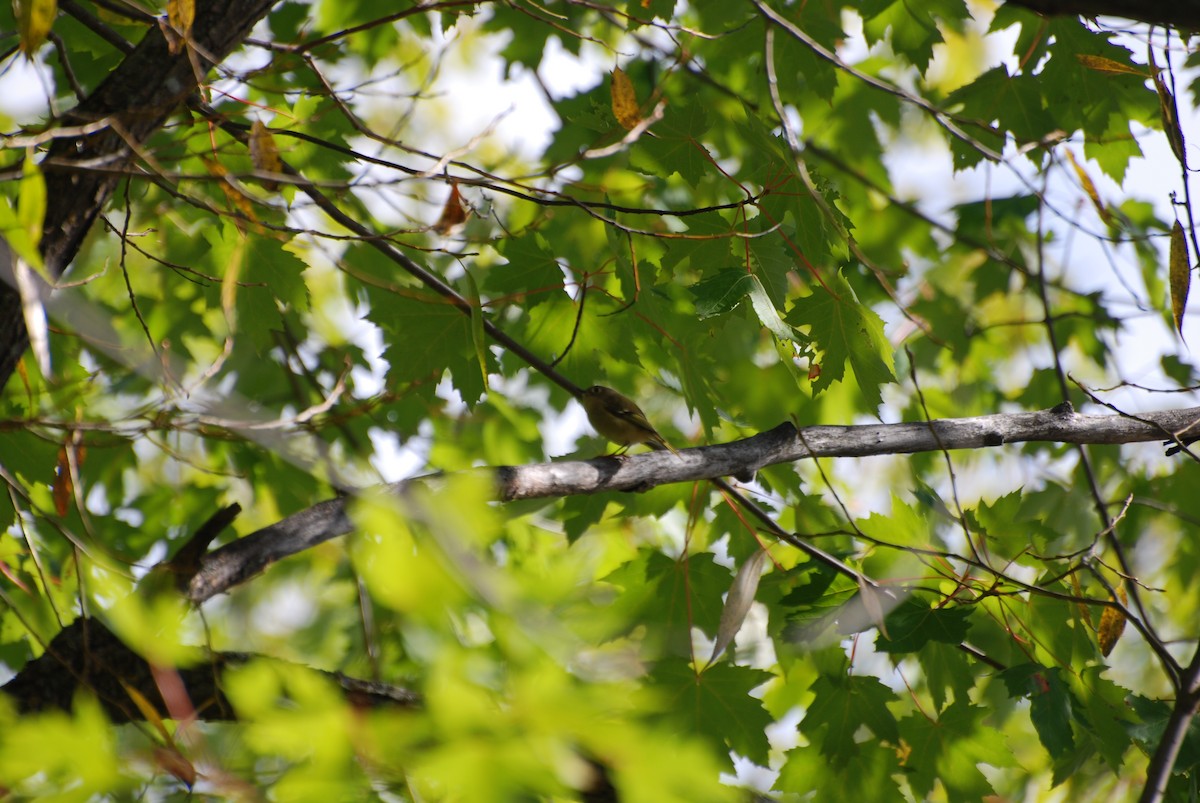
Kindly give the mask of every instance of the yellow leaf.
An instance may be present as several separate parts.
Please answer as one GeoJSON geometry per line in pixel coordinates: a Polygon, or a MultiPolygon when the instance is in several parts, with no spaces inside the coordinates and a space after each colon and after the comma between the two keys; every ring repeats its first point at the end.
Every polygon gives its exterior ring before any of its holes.
{"type": "Polygon", "coordinates": [[[166,743],[173,743],[169,732],[166,728],[161,716],[154,706],[138,689],[121,679],[120,683],[126,693],[134,703],[146,721],[152,724],[166,743]]]}
{"type": "Polygon", "coordinates": [[[1106,223],[1110,223],[1110,214],[1102,201],[1094,184],[1082,166],[1076,159],[1072,151],[1068,149],[1066,153],[1069,160],[1073,166],[1083,188],[1088,195],[1102,220],[1106,223]]]}
{"type": "Polygon", "coordinates": [[[195,15],[194,0],[168,0],[167,6],[169,29],[164,31],[167,36],[169,52],[173,55],[180,53],[191,36],[191,31],[195,15]]]}
{"type": "Polygon", "coordinates": [[[1182,225],[1176,220],[1171,233],[1169,255],[1169,280],[1173,318],[1177,330],[1182,338],[1182,322],[1190,286],[1190,265],[1185,235],[1182,225]]]}
{"type": "Polygon", "coordinates": [[[1104,72],[1130,74],[1145,77],[1148,72],[1104,57],[1086,54],[1076,54],[1076,58],[1084,67],[1097,71],[1104,72]]]}
{"type": "Polygon", "coordinates": [[[613,114],[619,124],[627,130],[634,129],[640,120],[638,101],[632,83],[626,74],[621,69],[615,68],[612,74],[611,93],[613,114]]]}
{"type": "MultiPolygon", "coordinates": [[[[271,173],[283,173],[282,164],[277,146],[270,131],[260,120],[256,120],[251,127],[249,139],[249,148],[252,162],[256,170],[271,173]]],[[[278,187],[278,182],[263,178],[262,185],[269,191],[275,191],[278,187]]]]}
{"type": "Polygon", "coordinates": [[[190,37],[195,15],[194,0],[168,0],[167,8],[169,24],[180,34],[185,38],[190,37]]]}
{"type": "Polygon", "coordinates": [[[20,50],[30,59],[46,40],[57,14],[57,0],[14,0],[14,10],[17,17],[20,45],[20,50]]]}
{"type": "MultiPolygon", "coordinates": [[[[1102,654],[1107,657],[1114,648],[1124,629],[1126,622],[1126,617],[1121,611],[1113,607],[1105,607],[1101,617],[1101,621],[1098,631],[1098,641],[1102,654]]],[[[1116,590],[1116,597],[1124,605],[1127,601],[1127,596],[1123,587],[1118,586],[1116,590]]]]}

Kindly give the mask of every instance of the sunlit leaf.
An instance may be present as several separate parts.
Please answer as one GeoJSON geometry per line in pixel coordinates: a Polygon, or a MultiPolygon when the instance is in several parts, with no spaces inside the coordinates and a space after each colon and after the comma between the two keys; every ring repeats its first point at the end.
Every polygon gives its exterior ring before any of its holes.
{"type": "Polygon", "coordinates": [[[46,40],[57,15],[57,0],[14,0],[13,5],[17,19],[21,51],[31,59],[46,40]]]}
{"type": "Polygon", "coordinates": [[[613,114],[619,124],[627,130],[633,129],[640,121],[640,112],[636,94],[631,81],[625,72],[616,67],[611,74],[611,104],[613,114]]]}

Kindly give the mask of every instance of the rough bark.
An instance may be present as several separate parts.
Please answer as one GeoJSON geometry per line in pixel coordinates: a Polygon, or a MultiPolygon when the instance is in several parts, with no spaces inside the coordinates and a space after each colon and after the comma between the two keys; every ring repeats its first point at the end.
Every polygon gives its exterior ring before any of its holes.
{"type": "Polygon", "coordinates": [[[1091,0],[1007,0],[1008,4],[1018,6],[1046,16],[1078,15],[1086,17],[1111,16],[1176,28],[1185,31],[1200,31],[1200,0],[1174,0],[1170,2],[1147,2],[1143,0],[1102,0],[1098,2],[1091,0]]]}
{"type": "MultiPolygon", "coordinates": [[[[202,721],[226,721],[235,719],[234,710],[221,688],[221,673],[228,667],[243,663],[255,656],[246,653],[197,651],[201,661],[197,666],[156,671],[144,658],[132,650],[98,620],[84,617],[64,627],[49,644],[44,654],[26,664],[16,676],[0,688],[13,699],[18,711],[25,714],[55,710],[70,711],[80,689],[88,689],[95,695],[110,721],[119,724],[146,719],[145,714],[134,701],[133,691],[141,695],[162,718],[180,718],[186,714],[202,721]],[[169,683],[163,682],[163,671],[175,675],[169,683]]],[[[393,685],[348,677],[339,673],[321,672],[337,685],[352,704],[363,707],[386,705],[412,706],[420,703],[419,695],[393,685]]]]}
{"type": "MultiPolygon", "coordinates": [[[[121,170],[183,100],[193,94],[214,65],[206,56],[220,61],[237,47],[272,6],[275,0],[212,0],[198,4],[192,34],[193,48],[182,48],[172,55],[162,28],[153,28],[96,90],[59,122],[68,126],[107,120],[108,126],[90,135],[55,140],[42,165],[46,175],[47,205],[41,249],[50,273],[59,276],[76,255],[86,235],[119,182],[121,170]]],[[[6,384],[28,343],[19,297],[13,287],[0,282],[0,389],[6,384]]]]}

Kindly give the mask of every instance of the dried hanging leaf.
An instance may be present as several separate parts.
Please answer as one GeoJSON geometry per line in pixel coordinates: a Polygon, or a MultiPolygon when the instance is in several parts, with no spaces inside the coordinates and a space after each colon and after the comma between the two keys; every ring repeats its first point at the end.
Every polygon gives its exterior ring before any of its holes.
{"type": "MultiPolygon", "coordinates": [[[[1103,656],[1107,657],[1115,647],[1125,627],[1126,618],[1123,612],[1113,607],[1104,607],[1098,631],[1098,642],[1103,656]]],[[[1122,586],[1118,586],[1116,590],[1116,597],[1123,605],[1127,603],[1127,594],[1122,586]]]]}
{"type": "Polygon", "coordinates": [[[709,661],[710,665],[729,646],[740,629],[753,603],[767,554],[765,550],[759,550],[740,567],[728,594],[721,614],[715,643],[709,661]]]}
{"type": "Polygon", "coordinates": [[[1129,74],[1145,77],[1148,73],[1144,70],[1103,57],[1087,54],[1076,54],[1076,59],[1086,68],[1102,72],[1129,74]]]}
{"type": "Polygon", "coordinates": [[[448,235],[458,227],[465,223],[468,217],[468,212],[458,189],[457,182],[451,181],[451,194],[446,201],[440,216],[434,227],[435,231],[444,236],[448,235]]]}
{"type": "Polygon", "coordinates": [[[1066,152],[1068,159],[1071,163],[1084,190],[1091,200],[1100,217],[1106,224],[1111,223],[1111,215],[1100,198],[1097,190],[1091,179],[1069,148],[1066,152]]]}
{"type": "Polygon", "coordinates": [[[14,0],[14,10],[17,20],[19,35],[19,48],[30,60],[47,38],[57,14],[57,0],[14,0]]]}
{"type": "Polygon", "coordinates": [[[1164,132],[1173,151],[1182,166],[1186,171],[1187,165],[1184,135],[1179,123],[1179,117],[1177,105],[1173,95],[1164,82],[1156,64],[1151,63],[1153,80],[1159,96],[1160,106],[1160,114],[1164,132]]]}
{"type": "Polygon", "coordinates": [[[1185,235],[1182,225],[1176,220],[1171,233],[1169,255],[1169,281],[1173,319],[1177,330],[1182,338],[1182,321],[1189,292],[1191,271],[1185,235]]]}
{"type": "MultiPolygon", "coordinates": [[[[277,146],[270,131],[259,119],[252,124],[249,139],[249,148],[252,162],[256,170],[269,173],[283,173],[282,164],[277,146]]],[[[264,188],[273,192],[278,189],[279,183],[269,179],[261,179],[264,188]]]]}
{"type": "Polygon", "coordinates": [[[617,68],[612,72],[611,94],[612,111],[618,123],[627,130],[635,128],[640,121],[639,105],[632,83],[626,74],[621,69],[617,68]]]}
{"type": "Polygon", "coordinates": [[[861,576],[858,579],[859,595],[863,608],[874,626],[878,628],[886,640],[891,640],[885,622],[886,614],[879,596],[879,590],[861,576]]]}
{"type": "Polygon", "coordinates": [[[68,512],[73,490],[69,462],[65,446],[60,448],[56,464],[56,475],[52,488],[52,492],[56,513],[61,517],[66,516],[68,512]]]}
{"type": "Polygon", "coordinates": [[[175,748],[156,747],[153,752],[156,764],[171,774],[186,785],[189,789],[195,785],[197,778],[197,772],[193,764],[175,748]]]}
{"type": "Polygon", "coordinates": [[[257,223],[252,204],[246,193],[240,186],[236,186],[232,181],[228,170],[215,159],[201,157],[210,174],[220,179],[219,184],[228,201],[237,208],[247,220],[257,223]]]}

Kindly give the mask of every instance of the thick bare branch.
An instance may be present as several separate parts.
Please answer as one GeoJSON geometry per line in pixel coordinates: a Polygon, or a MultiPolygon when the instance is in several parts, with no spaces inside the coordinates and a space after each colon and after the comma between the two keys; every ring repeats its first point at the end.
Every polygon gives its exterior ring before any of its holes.
{"type": "MultiPolygon", "coordinates": [[[[54,710],[70,711],[80,690],[86,688],[94,693],[111,721],[121,723],[144,720],[146,715],[135,702],[131,690],[136,691],[164,718],[175,714],[164,700],[154,668],[96,619],[80,618],[61,630],[49,644],[44,654],[26,664],[19,673],[0,689],[11,697],[20,713],[54,710]]],[[[234,720],[234,712],[221,687],[221,673],[226,667],[244,662],[255,656],[244,653],[221,652],[207,655],[205,660],[192,667],[173,669],[187,695],[187,701],[172,701],[190,706],[195,717],[204,721],[234,720]]],[[[413,692],[387,684],[348,677],[339,673],[323,672],[353,704],[365,707],[381,705],[411,706],[419,703],[419,696],[413,692]]]]}
{"type": "MultiPolygon", "coordinates": [[[[497,498],[507,501],[615,491],[644,491],[662,484],[714,479],[745,471],[812,457],[853,457],[988,447],[1032,441],[1109,444],[1162,440],[1169,433],[1182,431],[1200,419],[1200,407],[1145,414],[1137,420],[1123,416],[1080,415],[1063,406],[1049,410],[917,423],[806,427],[799,433],[790,422],[742,441],[681,450],[680,456],[661,451],[621,459],[602,458],[586,461],[569,461],[496,468],[497,498]]],[[[206,555],[185,593],[198,604],[251,578],[278,560],[349,532],[353,524],[346,513],[346,499],[338,498],[317,504],[206,555]]],[[[422,482],[424,478],[391,485],[392,492],[403,493],[409,482],[422,482]]]]}
{"type": "Polygon", "coordinates": [[[1176,0],[1172,2],[1139,2],[1135,0],[1103,0],[1097,3],[1090,0],[1008,0],[1008,4],[1018,6],[1048,16],[1078,15],[1087,17],[1112,16],[1188,30],[1200,30],[1200,2],[1196,0],[1176,0]]]}

